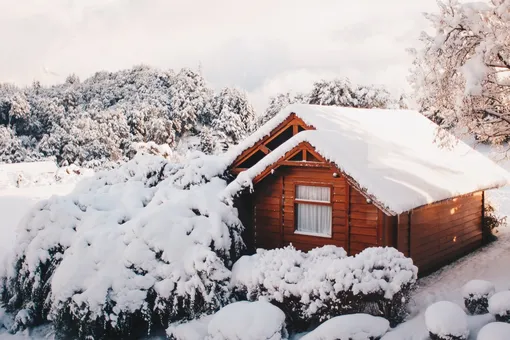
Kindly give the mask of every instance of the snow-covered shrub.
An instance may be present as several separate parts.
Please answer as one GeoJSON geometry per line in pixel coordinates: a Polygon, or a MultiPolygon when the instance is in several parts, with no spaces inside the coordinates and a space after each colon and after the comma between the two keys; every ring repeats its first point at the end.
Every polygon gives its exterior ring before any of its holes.
{"type": "Polygon", "coordinates": [[[15,333],[19,331],[27,328],[33,325],[34,323],[34,317],[32,309],[22,309],[18,311],[14,319],[14,321],[10,329],[10,332],[15,333]]]}
{"type": "Polygon", "coordinates": [[[440,301],[429,306],[425,313],[425,322],[431,338],[433,340],[466,340],[469,335],[469,330],[467,322],[467,317],[463,309],[454,303],[447,301],[440,301]]]}
{"type": "Polygon", "coordinates": [[[339,315],[366,312],[378,316],[384,316],[393,324],[401,322],[407,313],[406,305],[417,278],[417,269],[411,260],[393,248],[368,248],[356,256],[348,257],[343,249],[331,246],[327,246],[306,253],[296,250],[292,247],[272,250],[259,250],[255,255],[242,257],[233,267],[232,284],[235,293],[246,299],[253,301],[263,297],[278,306],[286,312],[289,321],[296,329],[302,329],[310,324],[319,323],[339,315]]]}
{"type": "Polygon", "coordinates": [[[484,232],[486,236],[485,241],[489,242],[493,241],[497,239],[496,234],[499,227],[506,225],[506,221],[507,217],[498,214],[495,208],[492,203],[487,201],[484,207],[484,215],[483,224],[484,232]]]}
{"type": "Polygon", "coordinates": [[[488,299],[493,295],[495,291],[495,287],[491,282],[483,280],[471,280],[464,285],[462,289],[462,293],[466,309],[473,315],[482,314],[488,313],[488,299]]]}
{"type": "Polygon", "coordinates": [[[165,327],[172,321],[194,318],[205,313],[211,313],[229,302],[230,267],[239,256],[243,246],[241,238],[242,227],[234,208],[224,203],[218,195],[227,183],[220,177],[223,170],[222,161],[211,157],[195,157],[186,164],[171,164],[159,157],[140,156],[115,170],[99,173],[94,178],[80,183],[72,194],[65,197],[53,197],[37,206],[20,224],[18,239],[4,282],[2,300],[10,310],[16,311],[30,306],[36,323],[50,318],[59,331],[81,337],[88,335],[98,338],[119,338],[149,331],[155,322],[165,327]]]}
{"type": "Polygon", "coordinates": [[[491,314],[495,316],[496,320],[499,321],[510,323],[510,291],[502,291],[495,294],[489,299],[488,304],[488,309],[491,314]]]}
{"type": "MultiPolygon", "coordinates": [[[[305,287],[305,294],[308,294],[310,303],[307,308],[306,312],[311,315],[319,315],[319,321],[323,321],[337,315],[337,311],[344,309],[350,313],[365,312],[377,316],[382,316],[389,320],[392,326],[402,322],[407,315],[407,305],[412,291],[416,283],[418,268],[413,265],[413,261],[394,248],[388,247],[370,247],[355,256],[334,262],[323,269],[319,266],[312,266],[308,273],[313,273],[312,277],[316,280],[325,277],[327,285],[320,284],[318,288],[313,287],[305,287]],[[349,301],[353,304],[347,308],[344,303],[349,301]]],[[[312,282],[307,280],[305,275],[305,282],[312,282]]]]}
{"type": "Polygon", "coordinates": [[[301,340],[314,340],[318,339],[325,340],[350,340],[354,339],[359,340],[379,340],[389,330],[390,326],[388,321],[381,317],[376,317],[366,314],[353,314],[335,317],[325,322],[311,332],[302,337],[301,340]]]}
{"type": "Polygon", "coordinates": [[[241,300],[257,301],[261,297],[267,298],[271,302],[285,311],[289,321],[294,324],[303,319],[301,308],[299,285],[301,280],[303,280],[303,271],[305,267],[306,254],[290,246],[282,248],[269,250],[258,249],[256,254],[249,256],[246,255],[240,258],[234,265],[232,269],[232,285],[234,294],[241,300]]]}
{"type": "Polygon", "coordinates": [[[510,324],[502,322],[494,322],[486,325],[480,330],[477,336],[477,340],[507,340],[510,336],[510,324]]]}
{"type": "Polygon", "coordinates": [[[211,319],[212,319],[213,315],[209,315],[196,319],[188,321],[180,321],[170,324],[166,331],[166,333],[170,340],[203,340],[207,337],[208,333],[208,326],[211,319]]]}
{"type": "Polygon", "coordinates": [[[281,340],[286,339],[288,335],[285,324],[285,315],[280,309],[265,301],[250,302],[244,301],[240,301],[229,305],[223,308],[213,316],[208,325],[208,335],[205,340],[281,340]]]}

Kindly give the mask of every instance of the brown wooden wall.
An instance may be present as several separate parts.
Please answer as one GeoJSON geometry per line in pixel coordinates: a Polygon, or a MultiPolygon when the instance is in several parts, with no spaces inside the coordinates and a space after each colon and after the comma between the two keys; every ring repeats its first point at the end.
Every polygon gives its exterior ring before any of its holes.
{"type": "Polygon", "coordinates": [[[279,175],[283,176],[284,184],[283,237],[283,241],[284,245],[292,244],[298,249],[305,251],[327,244],[331,244],[347,249],[347,213],[346,188],[347,184],[344,177],[333,177],[333,170],[318,168],[285,167],[279,169],[279,175]],[[313,185],[314,183],[319,184],[332,185],[332,238],[295,234],[295,207],[294,203],[295,193],[295,186],[299,184],[309,185],[313,185]]]}
{"type": "Polygon", "coordinates": [[[269,249],[291,244],[298,249],[305,251],[324,245],[331,244],[342,247],[350,254],[355,254],[370,246],[386,245],[383,240],[383,227],[386,216],[376,207],[370,203],[354,188],[350,186],[344,176],[334,177],[335,169],[298,167],[285,166],[278,168],[274,174],[270,175],[255,186],[254,213],[254,223],[256,247],[269,249]],[[332,189],[332,238],[325,237],[295,234],[295,188],[297,184],[312,185],[330,185],[332,189]]]}
{"type": "Polygon", "coordinates": [[[349,191],[350,233],[349,248],[349,254],[356,254],[368,247],[381,244],[381,236],[382,216],[379,209],[372,204],[368,203],[366,198],[358,191],[350,186],[349,191]]]}
{"type": "Polygon", "coordinates": [[[334,168],[314,168],[287,166],[282,166],[255,185],[255,191],[250,202],[245,204],[251,206],[251,217],[248,212],[250,208],[244,208],[242,221],[248,228],[244,235],[249,247],[254,238],[254,248],[272,249],[292,244],[298,249],[305,251],[324,245],[331,244],[343,247],[351,256],[368,247],[375,246],[391,246],[396,248],[406,256],[410,256],[418,267],[421,275],[429,273],[481,246],[483,241],[482,225],[483,211],[483,192],[468,195],[424,206],[398,216],[387,216],[347,182],[345,176],[333,177],[334,168]],[[332,185],[332,223],[332,238],[295,234],[295,188],[296,184],[312,184],[332,185]]]}
{"type": "Polygon", "coordinates": [[[397,218],[397,233],[396,248],[406,256],[409,256],[410,252],[410,245],[409,241],[410,235],[410,214],[407,212],[400,214],[397,218]]]}
{"type": "Polygon", "coordinates": [[[283,184],[283,177],[279,176],[268,176],[263,181],[258,184],[254,193],[254,232],[255,244],[257,248],[271,249],[281,247],[283,243],[281,226],[282,222],[282,206],[283,184]]]}
{"type": "Polygon", "coordinates": [[[427,273],[460,257],[481,246],[483,241],[482,222],[483,191],[473,194],[464,196],[432,204],[413,210],[410,216],[410,255],[422,274],[427,273]]]}

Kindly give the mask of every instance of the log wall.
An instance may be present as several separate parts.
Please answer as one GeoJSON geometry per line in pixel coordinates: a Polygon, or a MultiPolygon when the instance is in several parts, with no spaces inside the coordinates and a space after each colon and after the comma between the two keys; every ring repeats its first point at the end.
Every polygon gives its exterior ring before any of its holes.
{"type": "Polygon", "coordinates": [[[419,267],[421,274],[425,274],[453,261],[458,258],[481,246],[483,241],[482,217],[483,205],[483,191],[432,204],[411,211],[410,248],[410,254],[415,264],[419,267]]]}

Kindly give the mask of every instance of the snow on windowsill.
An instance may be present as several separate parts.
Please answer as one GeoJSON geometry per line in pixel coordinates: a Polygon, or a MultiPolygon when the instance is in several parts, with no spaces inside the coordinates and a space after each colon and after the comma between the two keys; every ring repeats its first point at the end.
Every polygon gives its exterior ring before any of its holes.
{"type": "Polygon", "coordinates": [[[318,237],[325,238],[332,238],[332,235],[318,233],[308,232],[298,231],[294,231],[294,234],[308,236],[318,237]]]}

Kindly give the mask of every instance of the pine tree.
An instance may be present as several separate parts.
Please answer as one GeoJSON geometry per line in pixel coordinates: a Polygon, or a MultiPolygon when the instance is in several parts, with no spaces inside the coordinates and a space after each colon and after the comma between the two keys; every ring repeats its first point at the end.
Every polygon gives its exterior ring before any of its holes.
{"type": "Polygon", "coordinates": [[[196,131],[199,123],[208,121],[212,96],[212,91],[207,87],[204,79],[200,74],[189,69],[182,69],[175,78],[170,91],[170,106],[171,114],[170,118],[172,122],[177,135],[181,136],[188,131],[196,131]]]}
{"type": "Polygon", "coordinates": [[[225,135],[228,143],[236,144],[245,136],[252,126],[254,124],[255,112],[248,100],[246,93],[234,88],[225,88],[214,98],[213,109],[215,116],[212,121],[212,127],[225,135]]]}

